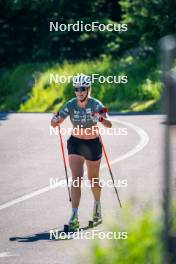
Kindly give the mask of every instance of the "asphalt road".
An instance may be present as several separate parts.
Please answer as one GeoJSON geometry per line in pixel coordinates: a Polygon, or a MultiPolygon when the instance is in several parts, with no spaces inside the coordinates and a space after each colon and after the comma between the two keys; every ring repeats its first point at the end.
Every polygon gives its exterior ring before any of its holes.
{"type": "MultiPolygon", "coordinates": [[[[50,183],[51,178],[59,181],[65,179],[64,169],[60,150],[59,139],[57,135],[50,135],[49,125],[51,114],[23,114],[0,115],[0,235],[0,263],[19,264],[52,264],[69,263],[73,264],[86,262],[92,243],[94,239],[78,239],[60,240],[50,239],[49,230],[60,230],[70,217],[70,205],[68,198],[67,189],[63,187],[51,188],[50,183]]],[[[163,123],[164,117],[160,115],[140,115],[118,116],[111,117],[117,134],[125,130],[127,135],[102,135],[115,178],[120,186],[118,189],[123,208],[119,208],[118,201],[112,188],[104,187],[102,191],[102,212],[105,223],[110,221],[118,222],[129,201],[132,205],[134,215],[139,213],[147,207],[158,210],[161,198],[163,159],[163,123]],[[123,186],[123,179],[127,184],[123,186]]],[[[85,227],[92,214],[93,199],[89,188],[83,187],[79,212],[80,226],[85,227]]],[[[101,179],[108,180],[110,177],[104,157],[100,174],[101,179]]],[[[106,224],[103,224],[91,230],[107,230],[106,224]]],[[[71,125],[68,119],[62,127],[66,128],[71,125]]],[[[65,144],[68,135],[62,137],[65,144]]]]}

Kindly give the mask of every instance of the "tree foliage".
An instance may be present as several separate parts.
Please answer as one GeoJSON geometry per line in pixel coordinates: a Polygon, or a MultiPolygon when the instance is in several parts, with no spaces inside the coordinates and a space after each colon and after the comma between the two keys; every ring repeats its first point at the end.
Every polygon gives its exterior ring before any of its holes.
{"type": "Polygon", "coordinates": [[[129,49],[143,45],[155,47],[158,39],[162,36],[170,33],[174,33],[176,29],[176,2],[163,0],[133,0],[135,1],[127,0],[92,0],[86,1],[76,0],[74,1],[64,0],[0,0],[0,26],[1,30],[0,39],[0,66],[14,65],[25,62],[62,61],[66,59],[70,60],[91,59],[98,57],[103,54],[107,54],[118,55],[129,49]],[[128,32],[121,34],[117,32],[80,32],[68,31],[49,32],[49,23],[50,21],[68,24],[75,23],[79,20],[88,23],[95,21],[106,24],[110,22],[117,23],[128,23],[128,32]]]}

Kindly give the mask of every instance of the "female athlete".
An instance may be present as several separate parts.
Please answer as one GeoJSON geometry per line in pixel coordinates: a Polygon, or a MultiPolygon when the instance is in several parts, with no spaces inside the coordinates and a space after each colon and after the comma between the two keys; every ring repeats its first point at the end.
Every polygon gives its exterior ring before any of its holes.
{"type": "Polygon", "coordinates": [[[73,85],[75,94],[75,98],[73,98],[67,102],[65,104],[57,114],[55,114],[51,121],[51,125],[55,127],[61,124],[68,115],[73,125],[72,134],[67,141],[67,145],[69,161],[72,177],[71,195],[72,203],[72,211],[69,223],[69,228],[74,231],[79,227],[78,214],[78,210],[81,194],[81,182],[83,175],[84,164],[86,162],[88,178],[90,182],[92,192],[94,197],[93,216],[93,221],[97,222],[101,221],[101,209],[100,198],[101,188],[99,182],[99,172],[102,154],[102,145],[99,136],[99,132],[97,123],[100,122],[105,127],[110,128],[112,124],[106,113],[103,113],[104,105],[98,100],[92,97],[91,96],[91,82],[90,77],[83,74],[73,76],[73,85]],[[73,183],[76,179],[79,184],[75,187],[73,183]]]}

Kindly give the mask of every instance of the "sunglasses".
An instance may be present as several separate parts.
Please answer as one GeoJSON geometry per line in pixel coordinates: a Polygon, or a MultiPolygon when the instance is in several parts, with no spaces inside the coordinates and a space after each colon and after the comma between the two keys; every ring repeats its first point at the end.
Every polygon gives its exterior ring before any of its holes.
{"type": "Polygon", "coordinates": [[[78,87],[75,87],[75,92],[84,92],[88,89],[86,87],[82,86],[78,87]]]}

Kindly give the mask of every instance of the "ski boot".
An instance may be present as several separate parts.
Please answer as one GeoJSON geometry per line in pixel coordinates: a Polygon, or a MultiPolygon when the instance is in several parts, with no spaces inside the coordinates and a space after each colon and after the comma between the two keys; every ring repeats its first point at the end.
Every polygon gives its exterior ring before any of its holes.
{"type": "Polygon", "coordinates": [[[91,228],[97,225],[102,223],[101,209],[101,205],[99,204],[94,203],[93,216],[93,220],[89,221],[88,226],[91,228]]]}
{"type": "Polygon", "coordinates": [[[71,218],[68,225],[64,225],[64,232],[68,233],[69,232],[74,232],[78,231],[79,227],[79,224],[78,217],[73,217],[75,216],[71,217],[71,218]]]}

